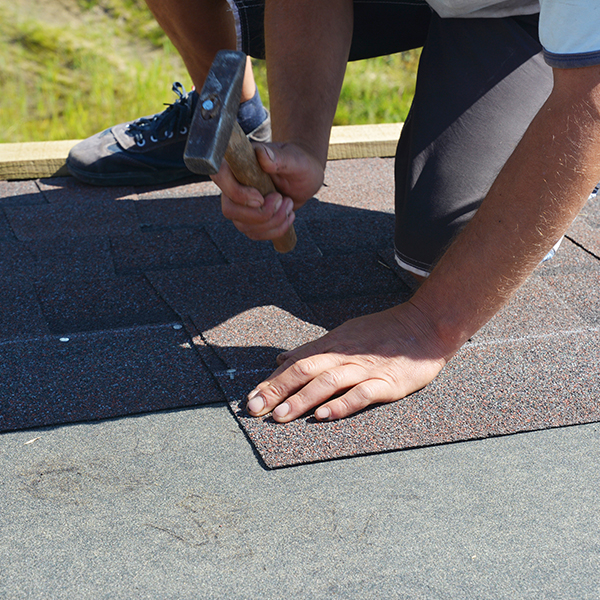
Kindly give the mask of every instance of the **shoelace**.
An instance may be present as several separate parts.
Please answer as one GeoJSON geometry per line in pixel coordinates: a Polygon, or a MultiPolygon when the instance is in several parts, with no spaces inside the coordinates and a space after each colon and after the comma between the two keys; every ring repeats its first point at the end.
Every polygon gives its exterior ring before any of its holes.
{"type": "Polygon", "coordinates": [[[167,139],[173,137],[175,130],[184,135],[187,133],[192,114],[191,96],[187,94],[183,85],[178,82],[174,82],[172,86],[172,90],[179,98],[172,104],[164,103],[167,107],[164,111],[151,117],[142,117],[129,124],[126,132],[133,137],[137,145],[142,148],[146,143],[147,139],[155,143],[162,139],[167,139]]]}

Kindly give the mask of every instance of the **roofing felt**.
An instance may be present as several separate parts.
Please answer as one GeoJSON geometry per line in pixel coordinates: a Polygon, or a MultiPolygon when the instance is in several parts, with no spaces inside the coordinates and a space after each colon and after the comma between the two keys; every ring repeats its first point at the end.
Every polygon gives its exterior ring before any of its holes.
{"type": "Polygon", "coordinates": [[[311,340],[352,317],[385,309],[409,297],[415,284],[393,260],[393,159],[363,159],[330,162],[324,189],[297,214],[298,248],[288,255],[278,255],[268,243],[250,242],[221,216],[218,189],[211,183],[190,179],[177,185],[157,187],[93,188],[70,178],[0,183],[0,370],[4,388],[0,398],[0,431],[5,431],[226,401],[266,465],[274,467],[600,420],[599,384],[600,202],[592,197],[553,260],[539,267],[511,303],[466,345],[432,385],[402,401],[365,410],[358,415],[335,423],[318,423],[310,414],[288,425],[276,424],[270,417],[252,418],[243,413],[246,393],[273,370],[276,354],[311,340]]]}

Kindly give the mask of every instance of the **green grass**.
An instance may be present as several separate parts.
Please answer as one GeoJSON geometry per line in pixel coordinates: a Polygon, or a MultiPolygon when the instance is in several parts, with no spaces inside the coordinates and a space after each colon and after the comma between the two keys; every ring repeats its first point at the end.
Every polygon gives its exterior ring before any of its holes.
{"type": "Polygon", "coordinates": [[[403,122],[406,118],[414,94],[416,73],[420,52],[413,51],[351,63],[348,66],[334,122],[335,125],[403,122]]]}
{"type": "MultiPolygon", "coordinates": [[[[182,61],[141,0],[72,0],[71,12],[78,16],[70,23],[48,25],[14,6],[10,0],[0,0],[0,142],[19,142],[84,138],[114,124],[157,112],[163,104],[174,101],[175,97],[170,90],[173,81],[181,81],[187,89],[191,85],[182,61]]],[[[404,121],[412,97],[418,52],[411,52],[349,64],[335,120],[336,125],[404,121]]],[[[255,77],[264,102],[268,105],[265,68],[263,62],[255,61],[255,77]]]]}
{"type": "MultiPolygon", "coordinates": [[[[347,69],[333,125],[347,125],[404,122],[414,94],[416,72],[420,51],[411,51],[397,54],[349,63],[347,69]]],[[[266,97],[266,71],[263,64],[255,61],[255,75],[262,98],[266,97]]]]}

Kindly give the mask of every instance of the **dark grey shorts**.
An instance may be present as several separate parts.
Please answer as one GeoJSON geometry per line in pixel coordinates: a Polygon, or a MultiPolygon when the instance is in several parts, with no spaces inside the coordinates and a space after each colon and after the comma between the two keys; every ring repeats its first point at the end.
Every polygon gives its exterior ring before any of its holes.
{"type": "MultiPolygon", "coordinates": [[[[423,46],[426,35],[427,28],[432,12],[424,0],[354,0],[354,30],[352,47],[350,53],[350,60],[357,60],[390,54],[423,46]]],[[[264,12],[264,0],[228,0],[234,14],[237,28],[239,49],[256,58],[264,58],[264,34],[263,30],[264,12]]]]}
{"type": "MultiPolygon", "coordinates": [[[[397,261],[405,268],[417,274],[426,275],[451,241],[473,215],[502,167],[550,92],[552,84],[552,70],[544,61],[538,37],[537,15],[491,19],[441,19],[421,0],[355,0],[355,26],[350,58],[354,60],[423,47],[419,68],[415,96],[398,145],[395,168],[396,218],[395,248],[397,261]]],[[[234,0],[241,49],[255,57],[264,57],[263,26],[263,2],[256,0],[234,0]]]]}

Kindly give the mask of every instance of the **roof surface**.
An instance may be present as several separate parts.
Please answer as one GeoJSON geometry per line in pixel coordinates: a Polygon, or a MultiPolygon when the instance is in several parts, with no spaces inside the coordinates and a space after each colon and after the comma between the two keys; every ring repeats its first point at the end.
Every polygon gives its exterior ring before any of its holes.
{"type": "Polygon", "coordinates": [[[600,420],[598,334],[599,308],[600,202],[593,198],[579,217],[555,260],[539,268],[511,304],[467,344],[433,385],[401,402],[368,410],[352,418],[329,424],[318,423],[309,415],[287,426],[243,414],[245,394],[273,370],[277,353],[316,338],[347,319],[390,307],[409,297],[413,281],[395,266],[391,244],[393,237],[392,159],[330,162],[325,189],[298,214],[298,249],[287,255],[278,255],[268,243],[251,243],[221,216],[215,184],[196,181],[165,188],[93,188],[68,177],[0,184],[2,301],[0,345],[2,379],[7,382],[0,414],[0,429],[9,430],[95,419],[229,400],[236,417],[269,467],[600,420]]]}
{"type": "Polygon", "coordinates": [[[393,261],[393,159],[330,161],[324,189],[297,216],[298,249],[280,256],[267,244],[246,241],[221,215],[216,186],[194,179],[167,188],[92,188],[69,178],[0,183],[0,432],[0,454],[6,462],[5,496],[8,508],[1,519],[7,597],[62,597],[80,591],[67,566],[81,555],[92,598],[105,588],[107,597],[396,597],[401,598],[598,597],[598,538],[589,528],[593,513],[587,491],[598,487],[597,425],[542,431],[600,421],[600,200],[591,198],[553,260],[539,267],[512,302],[465,346],[431,386],[398,403],[371,408],[347,420],[322,425],[308,415],[286,426],[244,414],[245,394],[273,369],[276,354],[317,337],[347,319],[391,306],[411,296],[413,283],[393,261]],[[564,597],[544,560],[573,560],[564,597]],[[253,571],[246,587],[225,573],[237,563],[253,571]],[[519,540],[506,540],[493,512],[515,511],[500,518],[519,540]],[[362,458],[274,471],[270,469],[362,455],[362,458]],[[564,511],[578,503],[583,521],[566,523],[564,511]],[[555,528],[530,521],[549,511],[557,519],[555,528]],[[60,546],[64,556],[43,566],[43,555],[60,546]],[[571,530],[586,538],[577,552],[566,537],[571,530]],[[539,433],[440,446],[449,442],[476,440],[535,430],[539,433]],[[541,491],[541,483],[565,495],[563,503],[541,491]],[[102,550],[89,539],[100,534],[113,540],[102,550]],[[472,513],[463,524],[451,515],[460,507],[472,513]],[[512,575],[506,579],[494,553],[499,551],[512,575]],[[296,533],[277,529],[276,514],[296,533]],[[24,529],[30,509],[37,513],[27,534],[24,529]],[[246,510],[270,513],[266,524],[246,510]],[[166,557],[163,565],[153,563],[156,547],[166,557]],[[462,550],[452,559],[453,542],[461,538],[462,550]],[[535,583],[552,597],[527,591],[535,583]],[[539,534],[549,550],[533,549],[539,534]],[[22,575],[28,562],[36,566],[36,574],[22,575]],[[97,500],[100,513],[85,524],[97,500]],[[199,572],[206,592],[196,596],[199,572]],[[396,548],[397,536],[405,536],[408,546],[396,548]],[[124,563],[116,568],[111,558],[114,553],[124,563]],[[110,526],[116,508],[123,517],[110,526]],[[301,560],[307,551],[324,555],[301,560]],[[293,588],[281,596],[283,580],[293,588]],[[279,574],[274,579],[262,574],[262,569],[279,574]],[[485,572],[498,576],[483,583],[485,572]],[[501,455],[511,466],[496,464],[501,455]]]}

